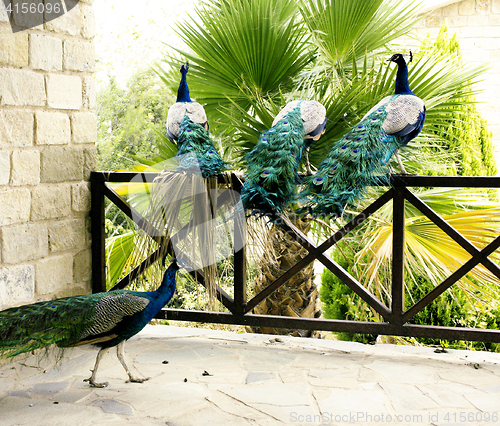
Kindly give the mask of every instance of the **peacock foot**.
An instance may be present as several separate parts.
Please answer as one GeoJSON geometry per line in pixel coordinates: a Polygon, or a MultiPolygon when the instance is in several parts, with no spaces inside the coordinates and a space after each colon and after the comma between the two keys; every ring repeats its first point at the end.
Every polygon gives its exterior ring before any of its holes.
{"type": "Polygon", "coordinates": [[[89,384],[91,387],[102,388],[107,387],[109,384],[109,382],[97,383],[91,378],[82,380],[85,382],[89,382],[89,384]]]}
{"type": "Polygon", "coordinates": [[[126,381],[126,383],[132,382],[133,383],[142,383],[150,379],[150,377],[142,378],[138,378],[131,376],[130,376],[129,380],[126,381]]]}

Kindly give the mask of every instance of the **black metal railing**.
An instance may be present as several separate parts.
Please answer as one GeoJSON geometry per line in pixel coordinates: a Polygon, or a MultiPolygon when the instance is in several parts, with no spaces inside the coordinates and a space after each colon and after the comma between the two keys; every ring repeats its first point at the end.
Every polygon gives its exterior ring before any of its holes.
{"type": "MultiPolygon", "coordinates": [[[[250,300],[246,300],[246,248],[234,252],[234,299],[220,288],[216,289],[217,297],[229,312],[211,312],[164,308],[156,317],[162,319],[295,329],[322,330],[341,332],[419,337],[490,342],[500,342],[500,330],[408,324],[410,320],[476,266],[481,264],[500,281],[500,267],[488,257],[500,247],[500,236],[496,237],[481,250],[476,247],[407,188],[412,187],[500,188],[500,177],[452,177],[392,176],[391,187],[379,198],[321,244],[317,245],[284,217],[278,224],[308,251],[307,255],[250,300]],[[368,322],[314,318],[302,318],[253,314],[252,310],[288,280],[316,259],[337,276],[384,319],[380,322],[368,322]],[[405,202],[409,202],[470,254],[471,258],[425,296],[408,309],[404,310],[404,244],[405,202]],[[345,236],[391,200],[393,201],[392,290],[390,307],[381,301],[325,253],[345,236]]],[[[138,175],[143,182],[153,182],[158,173],[93,172],[91,176],[92,208],[91,212],[92,234],[93,292],[106,291],[105,246],[104,218],[105,217],[105,196],[128,216],[135,219],[136,225],[146,230],[146,224],[127,202],[110,187],[109,183],[137,181],[138,175]]],[[[139,265],[113,288],[123,288],[143,273],[151,262],[158,259],[158,254],[153,254],[151,258],[139,265]]],[[[239,191],[242,184],[236,175],[230,174],[232,190],[239,191]]],[[[203,284],[203,276],[199,271],[191,273],[203,284]]],[[[244,232],[235,220],[235,233],[244,232]]],[[[219,181],[222,185],[229,180],[221,177],[219,181]]]]}

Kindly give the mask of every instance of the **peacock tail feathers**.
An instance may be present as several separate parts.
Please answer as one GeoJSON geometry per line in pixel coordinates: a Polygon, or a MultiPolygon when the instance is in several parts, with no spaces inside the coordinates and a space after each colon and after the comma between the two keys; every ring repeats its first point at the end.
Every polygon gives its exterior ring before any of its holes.
{"type": "Polygon", "coordinates": [[[111,292],[82,296],[76,296],[41,302],[8,309],[0,312],[0,355],[10,357],[54,344],[60,347],[68,347],[87,343],[86,339],[101,335],[113,329],[124,317],[133,315],[144,310],[149,303],[145,293],[140,296],[124,289],[111,292]]]}
{"type": "Polygon", "coordinates": [[[360,198],[364,196],[369,186],[388,183],[388,160],[396,150],[402,145],[402,141],[396,136],[389,135],[382,129],[387,116],[387,111],[383,103],[369,114],[334,145],[320,165],[316,173],[304,179],[305,188],[298,197],[303,201],[307,201],[310,207],[310,212],[315,216],[340,216],[347,205],[354,205],[360,198]]]}
{"type": "Polygon", "coordinates": [[[179,164],[179,170],[195,170],[199,167],[204,178],[218,175],[222,170],[228,166],[222,159],[216,149],[208,131],[201,125],[191,121],[186,113],[181,121],[179,135],[177,143],[177,156],[183,156],[179,164]]]}
{"type": "Polygon", "coordinates": [[[298,171],[299,165],[305,146],[304,135],[304,128],[299,105],[285,115],[271,128],[261,134],[259,141],[255,147],[247,156],[247,179],[243,187],[241,199],[245,208],[253,210],[253,214],[262,215],[269,214],[282,213],[294,198],[299,180],[298,171]]]}

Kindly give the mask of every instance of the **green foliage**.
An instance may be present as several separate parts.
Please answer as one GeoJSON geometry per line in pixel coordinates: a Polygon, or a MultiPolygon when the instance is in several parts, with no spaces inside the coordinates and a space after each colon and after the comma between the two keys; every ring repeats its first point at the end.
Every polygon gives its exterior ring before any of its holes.
{"type": "MultiPolygon", "coordinates": [[[[320,295],[320,299],[323,303],[323,317],[330,319],[365,321],[374,320],[375,317],[365,303],[344,283],[334,274],[329,270],[325,268],[322,273],[321,280],[320,295]]],[[[333,253],[332,259],[351,274],[354,274],[351,265],[353,264],[352,259],[349,259],[349,250],[346,250],[346,243],[340,242],[338,248],[333,253]]],[[[354,341],[364,343],[375,343],[377,335],[368,335],[356,333],[349,333],[341,332],[336,334],[339,340],[343,340],[354,341]]]]}
{"type": "Polygon", "coordinates": [[[165,133],[164,127],[168,107],[175,102],[175,98],[165,86],[159,80],[152,69],[137,71],[129,80],[125,89],[121,88],[113,77],[97,92],[98,140],[97,144],[99,168],[103,170],[109,170],[130,169],[134,162],[131,157],[140,156],[151,160],[159,151],[159,145],[161,141],[161,135],[165,133]]]}
{"type": "MultiPolygon", "coordinates": [[[[475,96],[471,95],[464,98],[461,103],[449,108],[442,112],[441,124],[437,125],[434,130],[437,136],[444,141],[443,148],[449,155],[449,165],[443,174],[449,175],[478,176],[496,176],[497,169],[493,155],[492,134],[488,129],[486,121],[481,116],[477,109],[475,96]]],[[[422,43],[422,49],[432,51],[447,56],[456,57],[458,61],[462,63],[459,43],[455,33],[450,39],[448,35],[448,27],[444,23],[435,42],[431,43],[429,37],[422,43]]],[[[439,174],[427,169],[424,173],[432,175],[439,174]]],[[[471,93],[473,88],[469,86],[471,93]]],[[[435,152],[435,148],[430,150],[435,152]]]]}

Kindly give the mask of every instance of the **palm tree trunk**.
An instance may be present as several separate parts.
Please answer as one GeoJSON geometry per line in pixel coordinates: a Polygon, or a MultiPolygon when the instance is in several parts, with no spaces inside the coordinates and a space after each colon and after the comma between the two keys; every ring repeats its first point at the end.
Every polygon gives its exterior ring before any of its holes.
{"type": "MultiPolygon", "coordinates": [[[[289,316],[307,318],[318,318],[321,314],[318,288],[314,281],[314,273],[312,263],[291,278],[267,298],[254,308],[253,312],[256,314],[289,316]]],[[[273,225],[267,236],[267,240],[261,261],[258,268],[258,272],[254,289],[256,295],[301,259],[307,255],[308,251],[304,248],[277,225],[273,225]]],[[[322,337],[318,331],[275,328],[271,327],[255,327],[250,330],[257,333],[299,336],[304,337],[322,337]]],[[[296,216],[290,218],[293,224],[305,234],[310,230],[310,223],[296,216]]]]}

